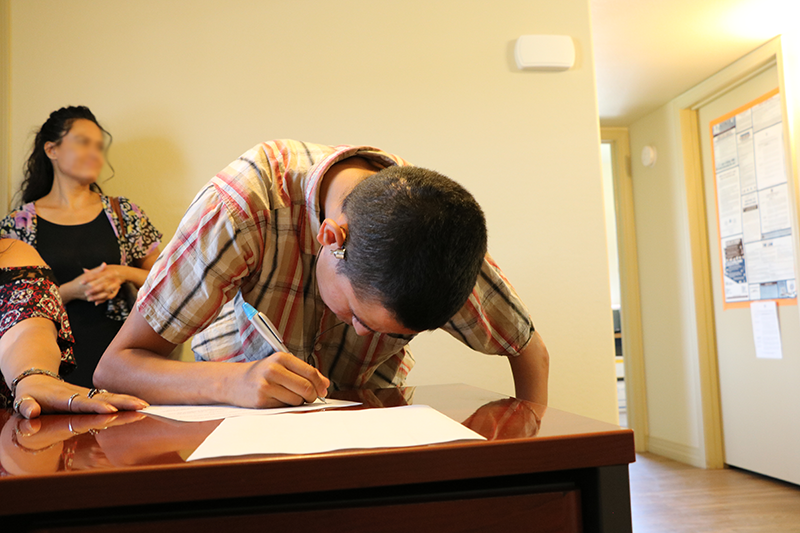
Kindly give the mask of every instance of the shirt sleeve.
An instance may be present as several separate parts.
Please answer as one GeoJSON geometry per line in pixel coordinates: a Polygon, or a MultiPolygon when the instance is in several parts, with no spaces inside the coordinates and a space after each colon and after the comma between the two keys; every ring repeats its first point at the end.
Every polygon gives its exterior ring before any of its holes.
{"type": "Polygon", "coordinates": [[[238,159],[211,181],[196,197],[181,221],[175,235],[161,254],[140,292],[137,309],[157,333],[170,342],[179,344],[206,328],[216,318],[224,304],[231,300],[242,285],[261,268],[265,243],[261,229],[270,214],[265,195],[258,193],[258,187],[264,187],[258,176],[266,170],[256,168],[238,159]]]}
{"type": "Polygon", "coordinates": [[[161,242],[163,235],[152,223],[142,209],[137,205],[126,198],[119,196],[120,208],[123,219],[121,223],[125,224],[125,236],[129,250],[129,257],[133,260],[143,259],[157,250],[161,242]]]}
{"type": "Polygon", "coordinates": [[[528,310],[493,259],[487,254],[473,292],[459,312],[442,328],[473,350],[488,354],[517,356],[531,339],[534,329],[528,310]]]}
{"type": "Polygon", "coordinates": [[[22,241],[35,246],[33,234],[30,230],[31,223],[29,213],[21,209],[12,211],[4,218],[0,222],[0,237],[5,238],[10,238],[22,241]]]}

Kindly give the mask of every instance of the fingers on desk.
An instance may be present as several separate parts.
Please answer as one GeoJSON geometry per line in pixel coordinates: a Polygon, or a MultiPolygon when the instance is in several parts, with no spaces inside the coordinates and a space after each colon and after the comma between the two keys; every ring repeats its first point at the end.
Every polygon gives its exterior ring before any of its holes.
{"type": "Polygon", "coordinates": [[[121,410],[126,410],[135,411],[147,407],[149,404],[143,400],[132,396],[107,392],[103,392],[96,394],[90,399],[87,394],[80,394],[73,399],[71,409],[65,409],[66,411],[76,413],[111,413],[121,410]]]}

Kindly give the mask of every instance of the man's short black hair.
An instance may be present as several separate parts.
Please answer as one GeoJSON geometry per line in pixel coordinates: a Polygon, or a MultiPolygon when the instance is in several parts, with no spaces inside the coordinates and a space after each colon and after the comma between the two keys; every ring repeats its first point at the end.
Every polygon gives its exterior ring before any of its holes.
{"type": "Polygon", "coordinates": [[[347,218],[348,230],[345,259],[338,264],[338,271],[346,276],[358,298],[380,302],[405,327],[416,332],[440,328],[463,306],[474,288],[487,248],[487,234],[484,214],[473,196],[460,185],[439,173],[419,167],[393,166],[384,169],[360,182],[343,201],[343,211],[347,218]]]}

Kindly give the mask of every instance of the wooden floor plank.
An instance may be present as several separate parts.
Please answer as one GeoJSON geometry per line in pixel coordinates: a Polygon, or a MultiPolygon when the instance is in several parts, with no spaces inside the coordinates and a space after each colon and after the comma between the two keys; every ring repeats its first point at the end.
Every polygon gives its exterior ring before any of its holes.
{"type": "Polygon", "coordinates": [[[637,461],[630,466],[633,531],[637,533],[800,533],[800,486],[787,483],[737,469],[707,470],[693,467],[652,454],[637,454],[637,461]]]}

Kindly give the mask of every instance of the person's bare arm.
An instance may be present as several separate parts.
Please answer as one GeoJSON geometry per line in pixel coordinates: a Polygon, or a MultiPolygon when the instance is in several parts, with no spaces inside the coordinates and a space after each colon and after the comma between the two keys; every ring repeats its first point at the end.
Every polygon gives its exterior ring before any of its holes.
{"type": "Polygon", "coordinates": [[[532,338],[518,356],[509,356],[508,358],[514,378],[516,397],[543,405],[547,405],[548,397],[549,355],[546,347],[538,332],[534,332],[532,338]]]}
{"type": "Polygon", "coordinates": [[[139,288],[143,286],[148,274],[155,263],[160,253],[160,246],[143,258],[135,261],[132,268],[136,270],[128,277],[128,281],[133,282],[136,287],[139,288]]]}
{"type": "MultiPolygon", "coordinates": [[[[31,419],[45,412],[65,411],[106,413],[115,412],[119,409],[141,409],[148,404],[136,398],[104,392],[88,399],[89,389],[65,383],[46,374],[32,374],[20,380],[16,388],[16,401],[21,415],[31,419]]],[[[0,338],[0,372],[10,388],[14,379],[30,369],[58,374],[61,361],[61,351],[57,341],[58,333],[52,320],[42,317],[31,317],[20,321],[8,329],[0,338]]],[[[21,242],[4,240],[0,245],[0,267],[43,266],[44,262],[33,247],[21,242]]]]}
{"type": "Polygon", "coordinates": [[[270,407],[288,404],[297,405],[326,395],[329,381],[313,367],[289,354],[276,353],[262,360],[250,363],[200,362],[185,362],[167,359],[167,355],[177,346],[159,336],[135,308],[102,357],[94,374],[94,382],[96,386],[136,395],[154,404],[229,404],[247,407],[270,407]]]}

